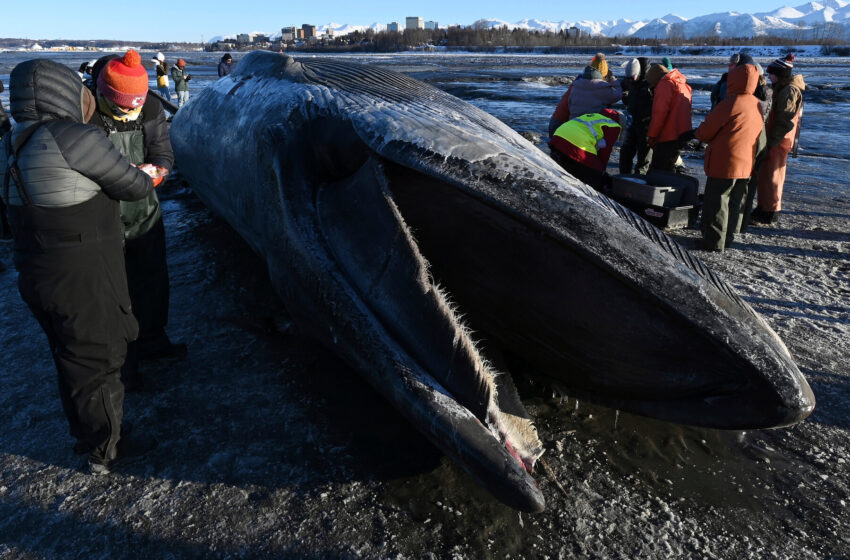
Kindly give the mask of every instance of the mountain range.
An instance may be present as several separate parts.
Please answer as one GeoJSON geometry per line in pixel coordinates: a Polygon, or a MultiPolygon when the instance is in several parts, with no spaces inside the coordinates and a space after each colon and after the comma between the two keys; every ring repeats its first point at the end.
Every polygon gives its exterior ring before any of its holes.
{"type": "MultiPolygon", "coordinates": [[[[672,37],[692,38],[696,37],[749,38],[769,35],[808,38],[824,37],[827,32],[830,38],[843,39],[850,37],[850,0],[824,0],[811,2],[795,7],[784,6],[772,11],[754,14],[734,12],[713,13],[688,19],[671,13],[660,18],[636,21],[625,19],[600,22],[592,21],[553,21],[534,19],[526,19],[513,23],[497,19],[483,19],[470,24],[478,26],[518,28],[533,31],[549,31],[556,32],[576,28],[587,34],[597,36],[646,39],[664,39],[672,37]]],[[[325,33],[332,28],[334,36],[342,36],[355,31],[370,29],[377,32],[386,30],[386,24],[359,25],[330,23],[316,27],[319,33],[325,33]]],[[[209,42],[237,37],[233,35],[212,37],[209,42]]],[[[279,31],[269,34],[273,40],[281,35],[279,31]]]]}

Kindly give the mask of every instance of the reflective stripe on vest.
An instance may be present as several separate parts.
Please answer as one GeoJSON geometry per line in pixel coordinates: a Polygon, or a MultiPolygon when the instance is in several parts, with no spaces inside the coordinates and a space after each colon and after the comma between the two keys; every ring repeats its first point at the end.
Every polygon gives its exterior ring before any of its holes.
{"type": "Polygon", "coordinates": [[[571,144],[589,153],[597,155],[599,149],[604,147],[604,134],[603,127],[622,127],[614,120],[597,113],[591,113],[574,118],[561,125],[555,132],[555,136],[559,136],[571,144]]]}

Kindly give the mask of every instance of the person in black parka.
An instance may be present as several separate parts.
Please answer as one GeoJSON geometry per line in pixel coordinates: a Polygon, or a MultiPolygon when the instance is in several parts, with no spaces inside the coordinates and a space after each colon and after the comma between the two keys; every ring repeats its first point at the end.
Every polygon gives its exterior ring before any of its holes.
{"type": "MultiPolygon", "coordinates": [[[[126,243],[125,254],[127,275],[132,302],[140,330],[139,340],[131,343],[123,374],[125,383],[130,391],[142,387],[143,381],[138,371],[138,361],[163,357],[183,357],[186,353],[186,344],[172,344],[165,330],[168,320],[170,291],[166,254],[166,240],[160,204],[157,194],[154,190],[144,200],[121,203],[126,243]]],[[[174,159],[164,112],[160,103],[154,96],[147,96],[147,75],[137,54],[131,50],[123,57],[112,55],[100,58],[92,71],[97,105],[91,124],[103,130],[123,155],[134,165],[153,165],[161,176],[165,176],[172,170],[174,159]]]]}
{"type": "Polygon", "coordinates": [[[148,440],[143,449],[133,444],[133,439],[121,435],[124,389],[119,375],[129,341],[134,340],[139,329],[132,313],[124,266],[119,201],[144,199],[154,187],[150,175],[132,166],[99,130],[86,124],[94,110],[94,99],[73,70],[47,59],[25,61],[14,68],[10,77],[10,109],[16,123],[12,132],[4,138],[0,169],[3,187],[0,192],[7,205],[14,239],[14,262],[19,273],[18,286],[21,295],[46,334],[58,374],[59,393],[72,436],[76,438],[75,452],[88,454],[88,464],[92,473],[106,472],[115,459],[144,452],[156,445],[148,440]]]}
{"type": "Polygon", "coordinates": [[[647,133],[652,114],[653,94],[649,84],[646,80],[646,72],[649,66],[649,59],[645,57],[636,58],[639,64],[639,72],[630,89],[627,102],[627,111],[631,117],[631,121],[627,129],[624,142],[620,150],[619,161],[619,173],[624,174],[632,173],[634,163],[634,173],[639,174],[647,174],[652,156],[652,149],[647,142],[647,133]],[[633,161],[637,155],[637,162],[633,161]]]}

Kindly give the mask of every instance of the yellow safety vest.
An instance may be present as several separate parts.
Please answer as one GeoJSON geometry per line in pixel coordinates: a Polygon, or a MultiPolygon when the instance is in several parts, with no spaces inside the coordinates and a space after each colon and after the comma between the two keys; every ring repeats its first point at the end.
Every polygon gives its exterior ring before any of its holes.
{"type": "Polygon", "coordinates": [[[599,149],[605,148],[603,127],[621,127],[617,122],[598,113],[591,113],[582,115],[570,120],[558,127],[554,135],[562,138],[571,144],[591,154],[597,155],[599,149]]]}

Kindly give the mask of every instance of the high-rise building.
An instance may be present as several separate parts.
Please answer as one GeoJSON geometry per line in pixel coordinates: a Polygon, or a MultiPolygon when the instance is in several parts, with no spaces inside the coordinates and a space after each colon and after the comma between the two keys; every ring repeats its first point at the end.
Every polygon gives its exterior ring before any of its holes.
{"type": "Polygon", "coordinates": [[[392,22],[387,24],[387,31],[393,31],[397,32],[401,31],[401,27],[399,23],[397,22],[392,22]]]}
{"type": "Polygon", "coordinates": [[[298,29],[293,26],[288,27],[283,27],[281,30],[281,41],[294,41],[297,37],[297,33],[298,29]]]}
{"type": "Polygon", "coordinates": [[[439,28],[438,23],[439,22],[433,21],[426,21],[424,25],[425,29],[433,30],[437,30],[439,28]]]}
{"type": "Polygon", "coordinates": [[[304,24],[301,27],[304,32],[304,38],[307,39],[316,36],[316,25],[304,24]]]}
{"type": "Polygon", "coordinates": [[[251,42],[251,38],[249,34],[241,33],[237,35],[237,43],[240,44],[247,44],[251,42]]]}
{"type": "Polygon", "coordinates": [[[406,17],[406,22],[405,29],[424,29],[424,25],[422,17],[406,17]]]}

